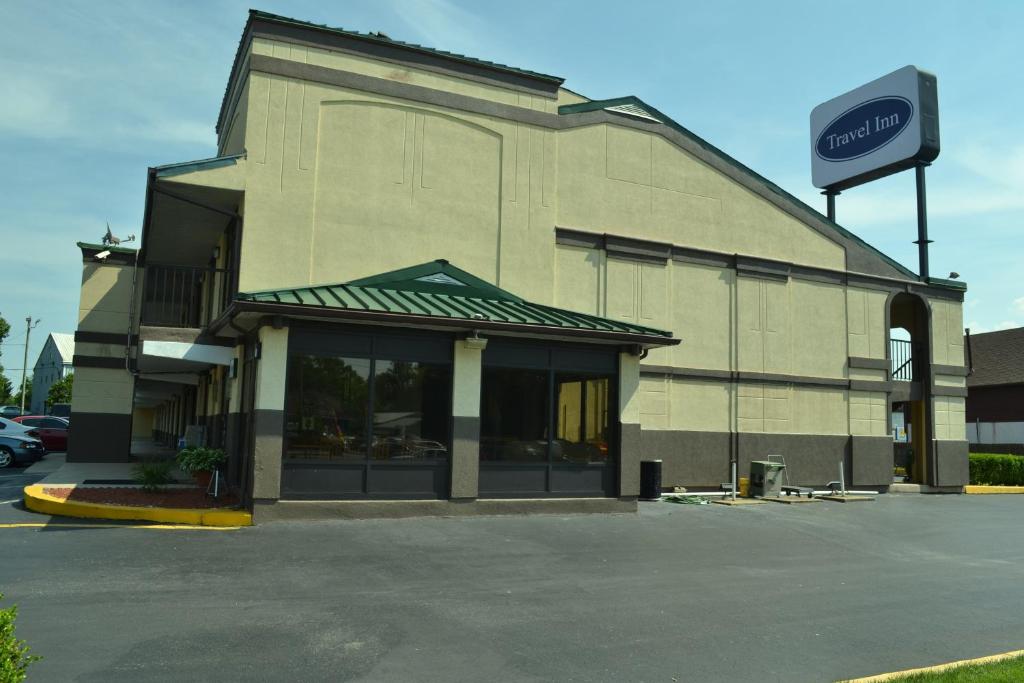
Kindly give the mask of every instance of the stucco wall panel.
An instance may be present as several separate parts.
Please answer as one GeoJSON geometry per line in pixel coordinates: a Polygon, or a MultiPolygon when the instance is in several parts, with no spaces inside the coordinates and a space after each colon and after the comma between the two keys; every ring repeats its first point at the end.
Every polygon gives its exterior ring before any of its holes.
{"type": "Polygon", "coordinates": [[[673,379],[670,383],[670,428],[674,430],[685,430],[726,432],[731,429],[731,416],[733,412],[733,387],[729,383],[709,381],[673,379]]]}
{"type": "Polygon", "coordinates": [[[880,436],[888,434],[887,411],[887,401],[885,393],[871,392],[849,391],[849,414],[850,434],[865,436],[880,436]]]}
{"type": "Polygon", "coordinates": [[[819,377],[843,377],[848,356],[847,349],[843,343],[846,327],[843,288],[839,286],[791,279],[789,287],[791,298],[792,343],[793,371],[798,374],[819,377]]]}
{"type": "Polygon", "coordinates": [[[941,440],[966,441],[965,399],[958,397],[940,397],[933,398],[935,430],[935,438],[941,440]]]}
{"type": "Polygon", "coordinates": [[[671,356],[676,366],[707,369],[732,369],[733,340],[732,335],[732,299],[737,280],[734,270],[673,261],[672,268],[672,322],[670,326],[676,336],[684,340],[681,344],[671,348],[671,356]]]}
{"type": "Polygon", "coordinates": [[[595,126],[567,130],[559,132],[559,223],[634,237],[658,240],[730,253],[753,254],[792,262],[836,268],[845,268],[844,248],[782,212],[667,141],[648,132],[603,124],[595,126]]]}
{"type": "Polygon", "coordinates": [[[89,368],[80,367],[75,369],[75,381],[72,402],[72,411],[78,413],[94,413],[131,414],[134,391],[134,379],[130,373],[122,369],[89,368]]]}
{"type": "Polygon", "coordinates": [[[804,434],[848,434],[848,407],[846,391],[838,389],[795,387],[792,390],[792,432],[804,434]]]}
{"type": "Polygon", "coordinates": [[[848,287],[846,291],[848,344],[849,355],[867,358],[885,358],[889,332],[885,329],[887,292],[848,287]]]}
{"type": "Polygon", "coordinates": [[[634,261],[625,260],[614,258],[608,258],[607,265],[606,315],[611,318],[637,322],[637,306],[639,279],[639,264],[634,261]]]}
{"type": "Polygon", "coordinates": [[[930,303],[932,321],[932,359],[934,364],[963,366],[965,361],[963,341],[964,334],[963,330],[962,307],[960,302],[937,300],[932,299],[930,303]]]}
{"type": "Polygon", "coordinates": [[[83,331],[122,332],[127,334],[131,309],[133,267],[128,266],[85,263],[83,267],[83,272],[79,306],[78,329],[83,331]]]}
{"type": "Polygon", "coordinates": [[[738,366],[740,370],[786,374],[792,371],[792,328],[790,318],[791,309],[788,283],[757,278],[741,277],[737,283],[738,311],[737,329],[738,345],[738,366]]]}
{"type": "Polygon", "coordinates": [[[668,429],[670,425],[670,379],[666,376],[642,376],[640,380],[640,421],[645,429],[668,429]]]}
{"type": "Polygon", "coordinates": [[[315,283],[338,278],[334,274],[355,268],[354,261],[364,261],[367,249],[374,254],[374,273],[409,265],[409,254],[416,254],[418,259],[445,258],[492,282],[496,281],[499,224],[501,141],[497,135],[452,119],[375,104],[325,104],[321,121],[316,190],[316,215],[311,278],[315,283]],[[392,248],[401,243],[405,249],[392,248]]]}
{"type": "Polygon", "coordinates": [[[596,315],[603,315],[602,295],[603,251],[596,249],[588,249],[559,245],[555,251],[555,282],[554,305],[561,308],[596,315]]]}

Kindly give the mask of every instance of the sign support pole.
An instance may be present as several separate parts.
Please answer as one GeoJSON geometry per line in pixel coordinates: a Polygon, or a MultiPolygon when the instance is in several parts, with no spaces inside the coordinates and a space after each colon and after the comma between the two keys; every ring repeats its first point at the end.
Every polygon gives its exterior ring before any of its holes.
{"type": "Polygon", "coordinates": [[[829,189],[827,189],[820,193],[826,196],[827,204],[827,216],[830,221],[835,222],[836,218],[835,207],[835,197],[841,192],[829,189]]]}
{"type": "Polygon", "coordinates": [[[930,164],[926,162],[918,162],[915,167],[916,179],[917,205],[918,238],[914,243],[918,245],[919,257],[919,276],[926,280],[929,276],[929,262],[928,245],[933,241],[928,239],[927,222],[925,168],[930,164]]]}

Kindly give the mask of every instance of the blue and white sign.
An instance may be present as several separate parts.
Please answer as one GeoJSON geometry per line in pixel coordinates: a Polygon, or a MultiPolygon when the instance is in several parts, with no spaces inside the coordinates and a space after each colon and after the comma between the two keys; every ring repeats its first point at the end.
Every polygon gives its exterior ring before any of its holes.
{"type": "Polygon", "coordinates": [[[908,66],[816,107],[811,114],[812,177],[815,187],[839,190],[847,188],[911,167],[919,161],[930,161],[937,157],[939,149],[936,83],[935,76],[908,66]]]}

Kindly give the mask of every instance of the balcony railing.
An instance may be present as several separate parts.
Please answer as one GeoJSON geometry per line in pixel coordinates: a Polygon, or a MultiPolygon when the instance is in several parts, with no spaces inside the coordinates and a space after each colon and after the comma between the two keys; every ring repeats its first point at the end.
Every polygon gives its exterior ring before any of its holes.
{"type": "Polygon", "coordinates": [[[176,265],[151,264],[146,267],[141,316],[141,324],[154,326],[199,328],[205,325],[223,309],[230,297],[229,287],[231,283],[230,270],[176,265]]]}
{"type": "Polygon", "coordinates": [[[914,381],[914,362],[913,345],[910,340],[890,339],[890,352],[892,379],[899,381],[914,381]]]}

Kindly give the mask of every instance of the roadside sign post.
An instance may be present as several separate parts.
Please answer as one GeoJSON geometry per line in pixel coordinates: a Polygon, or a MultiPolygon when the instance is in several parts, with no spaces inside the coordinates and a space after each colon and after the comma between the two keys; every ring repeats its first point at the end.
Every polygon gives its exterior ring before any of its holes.
{"type": "Polygon", "coordinates": [[[911,168],[915,168],[918,218],[918,248],[921,278],[929,278],[927,221],[926,212],[925,169],[938,155],[940,149],[936,76],[913,66],[907,66],[814,107],[810,117],[812,153],[812,182],[826,197],[828,219],[835,221],[835,197],[842,191],[911,168]]]}

